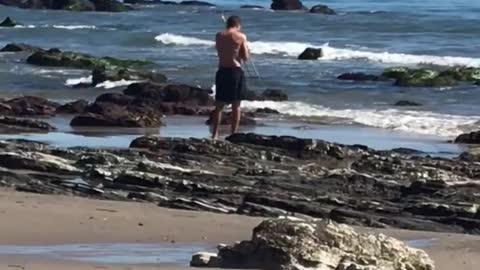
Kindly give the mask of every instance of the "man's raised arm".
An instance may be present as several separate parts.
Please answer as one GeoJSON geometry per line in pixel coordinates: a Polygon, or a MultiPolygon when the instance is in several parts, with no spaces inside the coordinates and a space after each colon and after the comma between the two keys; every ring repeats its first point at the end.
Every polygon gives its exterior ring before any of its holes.
{"type": "Polygon", "coordinates": [[[243,61],[243,62],[247,62],[249,60],[250,56],[249,52],[248,45],[247,37],[244,35],[242,35],[243,39],[242,44],[240,50],[240,56],[243,61]]]}

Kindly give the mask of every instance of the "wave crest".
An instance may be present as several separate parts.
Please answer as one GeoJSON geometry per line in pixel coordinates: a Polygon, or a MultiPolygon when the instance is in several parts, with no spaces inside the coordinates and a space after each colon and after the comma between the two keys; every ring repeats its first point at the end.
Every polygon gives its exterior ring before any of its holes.
{"type": "Polygon", "coordinates": [[[243,106],[247,109],[269,108],[277,110],[283,114],[292,116],[305,117],[340,118],[348,120],[353,123],[374,127],[407,132],[428,135],[433,135],[441,137],[453,137],[471,129],[480,121],[480,117],[476,116],[473,117],[469,116],[452,115],[421,111],[405,111],[393,109],[378,110],[368,109],[347,109],[343,110],[337,109],[332,109],[317,105],[309,104],[301,102],[288,102],[257,101],[253,102],[244,102],[243,106]]]}
{"type": "MultiPolygon", "coordinates": [[[[374,52],[363,49],[359,50],[344,48],[339,48],[331,47],[328,43],[321,45],[316,45],[308,43],[292,42],[280,42],[258,41],[254,41],[249,43],[250,50],[252,54],[263,54],[280,55],[290,57],[296,57],[304,51],[308,47],[322,48],[324,56],[319,61],[363,60],[382,63],[406,65],[428,64],[442,66],[463,66],[480,67],[480,58],[446,56],[424,55],[419,55],[399,53],[383,52],[374,52]]],[[[169,46],[202,46],[213,47],[215,44],[213,40],[208,40],[192,37],[168,33],[164,33],[155,37],[155,40],[169,46]]]]}

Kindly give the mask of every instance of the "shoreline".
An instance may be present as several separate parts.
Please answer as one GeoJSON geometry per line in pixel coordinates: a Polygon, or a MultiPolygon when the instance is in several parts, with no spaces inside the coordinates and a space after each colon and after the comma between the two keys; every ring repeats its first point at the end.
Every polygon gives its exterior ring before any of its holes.
{"type": "MultiPolygon", "coordinates": [[[[165,242],[163,233],[167,232],[170,238],[175,238],[179,242],[212,244],[229,243],[250,238],[251,229],[259,223],[261,219],[242,216],[217,214],[166,209],[143,203],[100,201],[66,196],[27,194],[4,189],[0,189],[0,214],[2,218],[0,225],[0,244],[40,245],[78,243],[160,243],[165,242]],[[105,220],[100,218],[88,219],[91,215],[108,218],[105,220]],[[145,225],[141,228],[136,224],[140,219],[145,225]],[[97,211],[102,208],[116,211],[97,211]],[[36,224],[34,233],[31,224],[36,224]]],[[[392,229],[375,230],[366,228],[356,227],[357,231],[380,232],[403,240],[424,239],[436,239],[425,249],[435,261],[437,270],[474,270],[480,263],[480,236],[411,231],[392,229]]],[[[126,265],[87,263],[54,260],[32,256],[0,256],[0,269],[24,268],[29,269],[73,269],[77,270],[90,269],[125,269],[130,266],[139,269],[189,269],[181,266],[143,265],[126,265]]]]}
{"type": "MultiPolygon", "coordinates": [[[[267,118],[257,120],[260,122],[255,126],[240,126],[240,132],[249,132],[268,135],[289,136],[321,140],[348,145],[361,144],[377,150],[390,150],[396,148],[405,148],[417,150],[432,155],[446,157],[456,157],[468,148],[464,145],[449,143],[446,138],[441,137],[417,134],[358,125],[333,125],[303,122],[292,119],[279,121],[267,118]]],[[[165,126],[158,128],[104,128],[98,127],[72,128],[69,124],[71,117],[59,116],[45,120],[51,125],[57,127],[56,131],[45,133],[28,133],[0,134],[0,140],[11,139],[25,139],[42,142],[61,147],[100,147],[127,148],[132,140],[138,137],[146,135],[158,135],[162,137],[189,138],[210,138],[209,126],[204,124],[207,117],[197,116],[187,116],[173,115],[164,118],[165,126]]],[[[228,134],[230,127],[221,127],[221,138],[225,138],[228,134]]]]}

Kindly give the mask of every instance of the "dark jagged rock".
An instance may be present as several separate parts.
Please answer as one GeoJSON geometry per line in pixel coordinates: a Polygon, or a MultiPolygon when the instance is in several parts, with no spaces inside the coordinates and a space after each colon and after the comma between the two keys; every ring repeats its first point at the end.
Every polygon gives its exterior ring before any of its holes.
{"type": "Polygon", "coordinates": [[[301,10],[306,9],[300,0],[273,0],[271,5],[271,9],[276,10],[301,10]]]}
{"type": "Polygon", "coordinates": [[[56,109],[56,113],[59,114],[78,114],[83,113],[88,106],[89,104],[89,102],[85,100],[78,100],[76,101],[70,102],[63,105],[62,105],[56,109]]]}
{"type": "Polygon", "coordinates": [[[182,84],[173,84],[167,85],[148,82],[144,83],[138,83],[130,85],[124,92],[127,95],[142,99],[151,99],[160,102],[183,103],[183,104],[199,106],[212,106],[214,102],[209,90],[207,90],[182,84]]]}
{"type": "Polygon", "coordinates": [[[244,95],[245,100],[252,101],[286,101],[288,100],[288,96],[284,90],[274,89],[268,89],[261,93],[260,94],[254,91],[246,91],[248,92],[244,95]]]}
{"type": "Polygon", "coordinates": [[[0,50],[0,52],[29,52],[42,51],[42,49],[37,47],[36,47],[21,43],[10,43],[8,44],[0,50]]]}
{"type": "Polygon", "coordinates": [[[9,132],[13,131],[20,132],[18,131],[39,132],[47,132],[55,130],[55,128],[49,124],[45,122],[37,120],[25,119],[15,118],[3,116],[0,116],[0,130],[9,132]]]}
{"type": "Polygon", "coordinates": [[[266,9],[262,6],[256,5],[243,5],[239,8],[246,9],[266,9]]]}
{"type": "Polygon", "coordinates": [[[138,81],[142,81],[146,80],[157,83],[167,83],[167,77],[162,74],[151,72],[142,71],[129,69],[109,70],[102,68],[97,68],[92,71],[92,83],[94,86],[103,82],[108,81],[119,81],[123,80],[138,81]]]}
{"type": "Polygon", "coordinates": [[[281,113],[277,110],[268,108],[260,108],[256,110],[256,113],[263,114],[279,114],[281,113]]]}
{"type": "MultiPolygon", "coordinates": [[[[346,224],[384,228],[398,228],[444,232],[480,234],[478,227],[480,219],[480,186],[476,184],[480,174],[480,165],[474,151],[467,157],[451,159],[435,158],[406,149],[398,149],[377,151],[364,146],[354,145],[350,146],[309,139],[281,136],[265,136],[257,134],[235,134],[224,141],[146,136],[135,139],[128,149],[114,149],[64,148],[20,140],[1,141],[0,174],[3,185],[30,192],[65,194],[113,200],[131,200],[152,202],[162,207],[199,211],[206,211],[268,217],[291,216],[306,218],[330,218],[346,224]]],[[[88,112],[106,117],[109,111],[145,116],[148,112],[146,108],[131,107],[121,94],[117,95],[103,95],[98,101],[87,108],[88,112]],[[128,105],[116,105],[112,102],[122,103],[128,105]]]]}
{"type": "Polygon", "coordinates": [[[477,132],[473,132],[459,135],[455,140],[455,143],[464,144],[480,144],[480,131],[475,131],[477,132]]]}
{"type": "Polygon", "coordinates": [[[422,104],[416,102],[405,100],[399,100],[401,101],[397,101],[394,105],[395,106],[422,106],[422,104]]]}
{"type": "MultiPolygon", "coordinates": [[[[242,113],[240,123],[241,126],[253,126],[257,125],[257,121],[254,119],[254,115],[251,113],[242,113]]],[[[231,125],[232,123],[232,112],[228,112],[223,114],[220,125],[231,125]]],[[[212,123],[211,115],[207,121],[206,120],[206,125],[211,125],[212,123]]]]}
{"type": "Polygon", "coordinates": [[[110,57],[97,58],[89,55],[72,52],[63,52],[58,49],[51,49],[47,51],[37,51],[27,58],[27,63],[40,66],[65,67],[84,69],[91,69],[102,68],[106,69],[125,68],[138,68],[149,64],[151,62],[135,60],[123,60],[110,57]]]}
{"type": "Polygon", "coordinates": [[[337,79],[341,80],[360,81],[378,81],[383,79],[379,76],[370,74],[360,73],[362,72],[358,72],[356,73],[345,73],[338,76],[337,79]]]}
{"type": "Polygon", "coordinates": [[[103,95],[101,101],[98,100],[87,109],[85,113],[73,118],[70,125],[75,127],[82,126],[87,126],[94,127],[98,126],[105,127],[160,127],[162,123],[161,121],[162,115],[148,108],[141,108],[129,106],[121,106],[127,104],[120,104],[126,101],[119,99],[122,95],[115,97],[109,96],[108,98],[103,95]],[[118,103],[106,102],[102,102],[103,97],[108,100],[114,99],[118,103]]]}
{"type": "Polygon", "coordinates": [[[129,8],[122,3],[115,0],[58,0],[54,1],[46,0],[22,0],[18,1],[8,0],[0,0],[1,5],[13,6],[25,9],[50,9],[57,10],[80,11],[101,11],[116,12],[127,11],[129,8]]]}
{"type": "Polygon", "coordinates": [[[201,6],[213,7],[217,6],[213,4],[208,2],[200,1],[183,1],[179,3],[179,5],[192,6],[201,6]]]}
{"type": "Polygon", "coordinates": [[[288,96],[283,90],[275,89],[266,89],[258,98],[258,100],[276,101],[278,102],[282,101],[286,101],[288,100],[288,96]]]}
{"type": "Polygon", "coordinates": [[[322,57],[323,57],[323,53],[322,49],[312,48],[308,48],[303,51],[298,57],[299,60],[316,60],[322,57]]]}
{"type": "Polygon", "coordinates": [[[60,104],[53,102],[47,100],[43,98],[30,96],[24,96],[6,100],[0,101],[0,114],[4,115],[17,116],[52,116],[55,114],[56,108],[60,106],[60,104]]]}
{"type": "Polygon", "coordinates": [[[17,24],[14,20],[9,17],[7,17],[4,21],[0,22],[0,27],[15,27],[17,24]]]}
{"type": "Polygon", "coordinates": [[[94,4],[96,12],[97,11],[110,12],[122,12],[130,10],[129,8],[122,3],[116,0],[89,0],[94,4]]]}
{"type": "Polygon", "coordinates": [[[312,7],[309,12],[312,13],[320,14],[331,15],[336,15],[336,12],[332,9],[325,5],[316,5],[312,7]]]}

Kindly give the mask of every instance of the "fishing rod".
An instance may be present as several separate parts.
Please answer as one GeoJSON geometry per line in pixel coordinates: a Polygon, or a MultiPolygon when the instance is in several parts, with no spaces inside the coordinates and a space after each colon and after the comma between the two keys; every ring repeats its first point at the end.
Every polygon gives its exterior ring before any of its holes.
{"type": "MultiPolygon", "coordinates": [[[[259,74],[255,64],[251,56],[250,57],[249,61],[246,62],[246,69],[247,73],[250,73],[250,71],[248,67],[248,63],[250,63],[252,67],[254,74],[260,81],[262,80],[261,76],[259,74]]],[[[225,24],[227,21],[227,20],[224,14],[222,12],[221,17],[222,20],[225,24]]]]}

